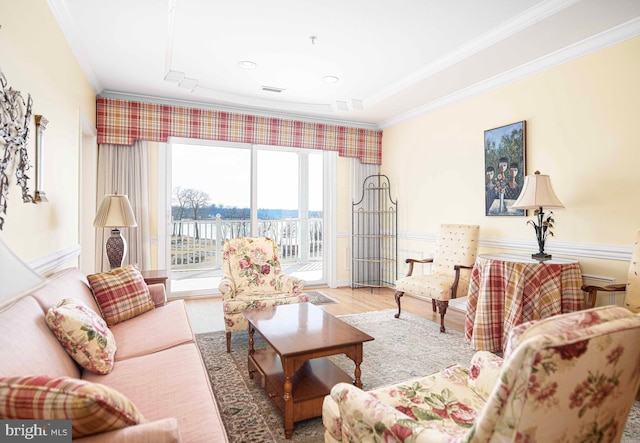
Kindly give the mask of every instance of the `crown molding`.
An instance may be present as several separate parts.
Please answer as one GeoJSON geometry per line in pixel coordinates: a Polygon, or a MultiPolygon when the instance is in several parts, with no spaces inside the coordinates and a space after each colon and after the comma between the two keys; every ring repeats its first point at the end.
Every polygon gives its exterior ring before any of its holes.
{"type": "Polygon", "coordinates": [[[435,111],[449,105],[498,88],[545,71],[552,68],[609,47],[640,35],[640,18],[636,18],[625,23],[600,33],[547,55],[507,71],[443,97],[437,99],[387,120],[380,122],[379,127],[385,129],[409,120],[435,111]]]}
{"type": "Polygon", "coordinates": [[[165,105],[171,106],[186,107],[239,114],[258,116],[281,119],[323,124],[346,127],[360,128],[370,130],[380,130],[379,125],[365,123],[316,117],[306,115],[291,113],[275,112],[246,107],[234,106],[228,106],[195,101],[189,101],[134,94],[106,90],[99,94],[99,97],[165,105]]]}
{"type": "Polygon", "coordinates": [[[69,6],[67,0],[47,0],[47,3],[53,15],[57,22],[60,29],[64,35],[80,67],[91,87],[96,95],[100,93],[103,88],[87,57],[79,38],[74,31],[75,27],[69,11],[69,6]]]}
{"type": "Polygon", "coordinates": [[[411,75],[406,77],[372,96],[364,98],[365,104],[369,106],[396,94],[474,55],[514,35],[578,2],[580,0],[546,0],[527,10],[481,36],[465,44],[454,51],[448,53],[411,75]]]}

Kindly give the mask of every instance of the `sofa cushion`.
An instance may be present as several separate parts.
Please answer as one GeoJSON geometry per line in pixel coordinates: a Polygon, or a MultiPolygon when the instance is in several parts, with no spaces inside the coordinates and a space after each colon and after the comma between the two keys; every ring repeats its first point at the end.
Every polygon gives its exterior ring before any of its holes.
{"type": "Polygon", "coordinates": [[[76,362],[86,369],[99,374],[107,374],[112,370],[116,351],[116,343],[112,333],[101,316],[90,309],[81,301],[71,298],[67,298],[60,301],[56,306],[49,309],[45,317],[45,321],[60,343],[76,362]]]}
{"type": "Polygon", "coordinates": [[[112,430],[146,422],[134,404],[120,393],[104,385],[67,377],[54,377],[43,375],[39,376],[11,377],[0,378],[0,417],[8,419],[72,419],[72,437],[79,437],[112,430]]]}
{"type": "Polygon", "coordinates": [[[139,315],[150,310],[155,307],[144,279],[138,269],[133,264],[107,272],[91,275],[87,277],[100,310],[108,325],[111,326],[139,315]]]}
{"type": "Polygon", "coordinates": [[[73,360],[59,343],[46,324],[43,311],[37,300],[30,296],[25,296],[11,305],[0,309],[0,376],[11,376],[42,373],[45,368],[48,375],[55,376],[61,376],[80,377],[80,371],[77,363],[73,360]]]}
{"type": "Polygon", "coordinates": [[[146,419],[153,421],[168,417],[176,417],[183,442],[223,442],[227,441],[222,420],[209,382],[208,375],[197,347],[193,342],[173,347],[164,351],[124,360],[117,361],[112,372],[107,375],[98,375],[85,371],[82,378],[88,381],[104,383],[124,394],[137,406],[146,419]]]}
{"type": "Polygon", "coordinates": [[[115,356],[116,364],[121,360],[157,352],[185,343],[194,343],[194,336],[188,319],[184,300],[174,300],[159,308],[147,312],[137,317],[110,327],[118,345],[118,349],[115,356]]]}

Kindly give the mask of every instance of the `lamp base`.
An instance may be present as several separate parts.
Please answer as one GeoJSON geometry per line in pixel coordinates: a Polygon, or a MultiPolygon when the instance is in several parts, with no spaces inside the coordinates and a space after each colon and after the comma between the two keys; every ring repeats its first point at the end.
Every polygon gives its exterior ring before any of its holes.
{"type": "Polygon", "coordinates": [[[537,252],[539,253],[532,254],[532,258],[541,261],[550,260],[552,257],[552,255],[544,253],[545,252],[537,252]]]}
{"type": "Polygon", "coordinates": [[[111,269],[113,269],[121,267],[125,256],[127,251],[127,244],[126,240],[122,236],[118,228],[111,229],[111,236],[107,239],[106,246],[106,253],[111,269]]]}

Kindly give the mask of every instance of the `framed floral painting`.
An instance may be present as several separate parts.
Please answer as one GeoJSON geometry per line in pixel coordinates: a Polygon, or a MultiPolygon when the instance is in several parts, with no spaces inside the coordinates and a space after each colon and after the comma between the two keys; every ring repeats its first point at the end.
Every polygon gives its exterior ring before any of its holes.
{"type": "Polygon", "coordinates": [[[511,207],[520,194],[525,177],[526,127],[525,120],[515,123],[484,131],[485,175],[485,216],[526,216],[526,209],[512,209],[511,207]]]}

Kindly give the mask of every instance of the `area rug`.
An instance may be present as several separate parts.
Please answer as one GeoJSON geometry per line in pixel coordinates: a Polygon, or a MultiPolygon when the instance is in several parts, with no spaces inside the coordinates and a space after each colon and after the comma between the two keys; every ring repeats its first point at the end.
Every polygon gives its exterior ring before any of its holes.
{"type": "MultiPolygon", "coordinates": [[[[448,366],[458,363],[467,366],[473,354],[461,333],[449,329],[443,334],[439,333],[439,324],[404,311],[400,319],[393,318],[395,310],[384,310],[360,314],[340,316],[341,319],[374,337],[375,341],[364,343],[364,360],[361,365],[363,386],[365,390],[436,372],[448,366]]],[[[242,332],[232,334],[232,353],[226,353],[225,331],[197,334],[196,339],[206,366],[221,414],[231,443],[323,442],[323,429],[321,417],[297,422],[291,440],[285,440],[282,418],[278,410],[271,402],[257,381],[249,379],[247,368],[247,353],[248,333],[242,332]]],[[[640,434],[640,402],[635,402],[627,424],[622,442],[627,443],[637,442],[640,434]]],[[[354,363],[343,355],[330,358],[348,374],[353,374],[354,363]]],[[[266,346],[261,337],[256,333],[256,348],[266,346]]]]}
{"type": "Polygon", "coordinates": [[[338,303],[338,301],[328,296],[320,291],[305,291],[309,298],[309,302],[315,305],[327,304],[334,303],[338,303]]]}

